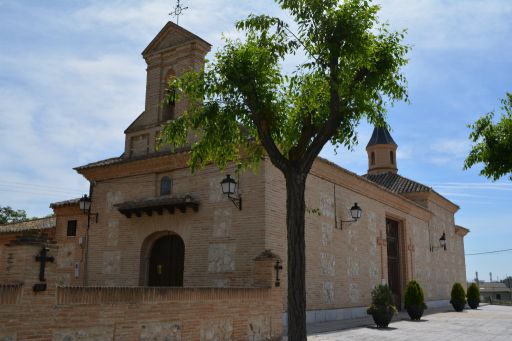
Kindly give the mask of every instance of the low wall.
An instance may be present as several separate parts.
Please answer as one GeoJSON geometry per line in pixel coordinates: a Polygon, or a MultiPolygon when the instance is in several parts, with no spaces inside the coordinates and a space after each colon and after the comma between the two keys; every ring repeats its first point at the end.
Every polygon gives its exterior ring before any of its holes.
{"type": "Polygon", "coordinates": [[[56,341],[109,340],[159,340],[178,341],[249,340],[253,341],[278,339],[282,334],[280,295],[279,290],[272,288],[161,288],[139,287],[57,287],[36,295],[24,295],[17,305],[0,305],[0,340],[52,340],[56,341]]]}

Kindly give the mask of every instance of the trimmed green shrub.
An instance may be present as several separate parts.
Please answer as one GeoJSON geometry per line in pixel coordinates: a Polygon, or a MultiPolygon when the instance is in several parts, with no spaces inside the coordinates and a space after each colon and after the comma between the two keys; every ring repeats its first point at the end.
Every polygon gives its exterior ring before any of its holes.
{"type": "Polygon", "coordinates": [[[480,291],[478,287],[475,283],[472,283],[469,287],[467,291],[467,299],[470,300],[480,300],[480,291]]]}
{"type": "Polygon", "coordinates": [[[367,309],[367,313],[370,314],[381,313],[385,312],[395,314],[397,310],[394,304],[393,294],[389,286],[385,285],[378,285],[372,290],[371,294],[372,298],[372,302],[371,306],[367,309]]]}
{"type": "Polygon", "coordinates": [[[466,303],[466,297],[464,289],[460,283],[457,282],[453,285],[451,293],[451,299],[450,303],[453,303],[453,301],[464,301],[462,302],[466,303]]]}
{"type": "Polygon", "coordinates": [[[411,280],[406,287],[404,300],[404,304],[405,308],[416,306],[426,309],[427,307],[424,301],[424,294],[422,289],[419,283],[415,280],[411,280]]]}
{"type": "Polygon", "coordinates": [[[459,283],[455,283],[452,288],[451,294],[451,298],[450,302],[455,310],[455,311],[460,312],[464,310],[466,302],[465,292],[461,284],[459,283]]]}
{"type": "Polygon", "coordinates": [[[472,283],[469,287],[467,293],[467,302],[471,309],[477,309],[479,305],[480,301],[480,291],[478,286],[474,283],[472,283]]]}

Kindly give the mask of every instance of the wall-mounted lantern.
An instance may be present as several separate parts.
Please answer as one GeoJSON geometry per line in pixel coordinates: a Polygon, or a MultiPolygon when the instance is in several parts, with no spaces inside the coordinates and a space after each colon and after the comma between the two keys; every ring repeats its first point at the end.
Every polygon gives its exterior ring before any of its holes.
{"type": "Polygon", "coordinates": [[[89,225],[90,216],[92,215],[96,216],[95,217],[96,224],[98,221],[98,213],[91,213],[91,200],[88,196],[84,194],[82,198],[80,198],[79,203],[79,207],[80,209],[83,213],[88,215],[88,227],[89,225]]]}
{"type": "Polygon", "coordinates": [[[446,237],[444,231],[443,233],[439,240],[440,246],[440,248],[442,248],[446,251],[447,247],[446,249],[446,244],[447,246],[446,237]]]}
{"type": "Polygon", "coordinates": [[[357,203],[353,203],[355,204],[351,207],[350,212],[352,219],[353,220],[340,220],[340,231],[342,228],[343,223],[352,223],[356,222],[361,218],[362,210],[358,205],[357,203]]]}
{"type": "Polygon", "coordinates": [[[431,251],[433,251],[437,249],[444,249],[446,251],[447,249],[447,245],[446,236],[444,232],[443,232],[442,236],[439,239],[439,246],[431,246],[431,251]]]}
{"type": "Polygon", "coordinates": [[[242,199],[240,195],[235,193],[237,193],[237,182],[233,179],[231,178],[229,174],[226,175],[226,176],[221,182],[222,193],[228,197],[239,210],[242,210],[242,199]]]}

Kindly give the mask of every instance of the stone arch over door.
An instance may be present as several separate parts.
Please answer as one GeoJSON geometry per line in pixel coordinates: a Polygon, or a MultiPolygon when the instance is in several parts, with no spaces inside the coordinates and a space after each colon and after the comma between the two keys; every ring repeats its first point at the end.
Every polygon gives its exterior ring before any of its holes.
{"type": "Polygon", "coordinates": [[[144,286],[170,286],[179,287],[183,286],[185,246],[182,238],[177,234],[171,231],[161,231],[152,234],[144,240],[141,250],[141,259],[139,285],[144,286]]]}

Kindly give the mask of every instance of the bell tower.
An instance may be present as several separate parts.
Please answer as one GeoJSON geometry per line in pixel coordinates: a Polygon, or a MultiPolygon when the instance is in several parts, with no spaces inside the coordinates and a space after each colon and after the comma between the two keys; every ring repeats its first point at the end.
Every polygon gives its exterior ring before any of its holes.
{"type": "Polygon", "coordinates": [[[366,148],[368,155],[368,174],[377,174],[390,172],[396,174],[398,170],[396,160],[396,154],[397,146],[386,127],[375,127],[369,142],[366,148]]]}
{"type": "Polygon", "coordinates": [[[163,101],[166,94],[167,84],[170,77],[180,76],[188,71],[200,71],[204,64],[205,55],[210,51],[211,45],[201,38],[172,22],[168,22],[150,43],[142,53],[147,65],[146,98],[144,111],[125,131],[125,158],[145,156],[156,152],[156,146],[155,142],[164,124],[182,113],[186,105],[185,101],[164,105],[163,101]]]}

